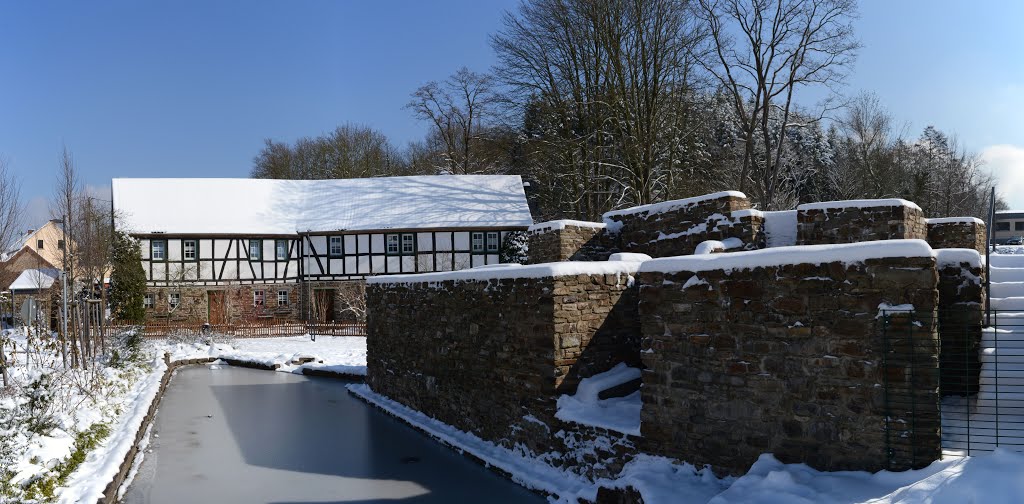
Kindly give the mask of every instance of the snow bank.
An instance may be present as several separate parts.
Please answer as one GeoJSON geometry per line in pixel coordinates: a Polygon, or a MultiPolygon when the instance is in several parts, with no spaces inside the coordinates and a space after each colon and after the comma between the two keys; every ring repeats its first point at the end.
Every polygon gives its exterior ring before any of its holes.
{"type": "Polygon", "coordinates": [[[802,464],[783,464],[770,455],[764,455],[754,464],[749,472],[737,480],[726,490],[710,500],[709,504],[907,504],[1017,503],[1024,494],[1024,454],[999,449],[990,455],[961,458],[955,457],[933,463],[924,469],[899,472],[882,471],[875,474],[849,471],[821,472],[802,464]]]}
{"type": "Polygon", "coordinates": [[[713,270],[739,270],[775,266],[799,264],[821,264],[835,262],[850,263],[859,263],[869,259],[896,257],[932,257],[932,249],[924,240],[884,240],[845,244],[813,245],[787,247],[721,254],[683,256],[653,259],[642,264],[640,272],[708,271],[713,270]]]}
{"type": "Polygon", "coordinates": [[[603,221],[609,225],[614,221],[614,217],[618,217],[643,213],[650,213],[650,214],[667,212],[708,201],[729,197],[747,198],[744,193],[736,191],[723,191],[710,194],[684,199],[667,201],[612,211],[603,214],[603,221]]]}
{"type": "Polygon", "coordinates": [[[641,369],[628,367],[625,363],[620,363],[610,370],[581,380],[574,395],[563,395],[558,398],[556,418],[565,421],[608,429],[618,432],[640,436],[641,397],[638,391],[623,397],[600,399],[599,393],[610,388],[641,378],[641,369]]]}
{"type": "Polygon", "coordinates": [[[931,218],[925,220],[929,224],[945,224],[954,223],[977,224],[982,225],[985,223],[981,219],[974,217],[947,217],[945,218],[931,218]]]}
{"type": "Polygon", "coordinates": [[[370,277],[365,280],[369,284],[384,284],[437,283],[447,281],[481,281],[516,278],[545,278],[584,274],[590,275],[607,274],[619,274],[630,275],[636,272],[640,263],[628,261],[566,261],[560,262],[538,264],[512,268],[474,269],[456,271],[400,275],[393,275],[370,277]]]}
{"type": "Polygon", "coordinates": [[[786,211],[774,211],[762,212],[764,219],[764,223],[767,247],[773,247],[792,246],[796,245],[798,232],[797,210],[788,210],[786,211]]]}
{"type": "Polygon", "coordinates": [[[229,343],[199,344],[175,344],[161,343],[158,348],[170,354],[172,361],[208,357],[233,360],[258,364],[269,367],[276,367],[278,371],[301,374],[305,368],[335,373],[362,376],[366,376],[366,338],[354,336],[317,336],[315,341],[308,335],[302,336],[271,338],[235,339],[229,343]],[[312,362],[298,363],[302,359],[312,362]]]}
{"type": "Polygon", "coordinates": [[[831,209],[858,208],[887,207],[905,206],[911,208],[921,211],[921,208],[916,204],[910,201],[896,198],[890,199],[875,199],[849,200],[829,201],[804,204],[797,206],[797,211],[820,209],[824,210],[831,209]]]}
{"type": "Polygon", "coordinates": [[[598,229],[604,229],[607,225],[603,223],[564,219],[542,222],[531,225],[528,229],[529,232],[542,233],[559,230],[563,230],[568,226],[598,229]]]}
{"type": "Polygon", "coordinates": [[[694,251],[694,255],[703,255],[733,249],[742,248],[744,244],[742,240],[732,236],[721,241],[715,240],[707,240],[698,244],[694,251]]]}

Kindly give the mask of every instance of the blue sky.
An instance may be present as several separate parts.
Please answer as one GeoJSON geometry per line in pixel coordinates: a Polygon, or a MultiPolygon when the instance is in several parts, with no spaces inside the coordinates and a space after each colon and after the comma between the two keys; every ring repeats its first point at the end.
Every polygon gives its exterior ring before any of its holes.
{"type": "MultiPolygon", "coordinates": [[[[288,140],[322,133],[346,122],[367,124],[384,132],[399,145],[421,137],[426,128],[402,108],[412,91],[426,81],[443,79],[462,65],[484,71],[495,61],[487,37],[499,27],[502,11],[516,7],[517,0],[401,1],[204,2],[19,2],[0,0],[0,151],[21,178],[32,219],[44,219],[62,143],[71,148],[85,183],[104,188],[116,176],[246,176],[265,138],[288,140]]],[[[1000,177],[1012,206],[1024,207],[1024,63],[1024,32],[1016,25],[1024,16],[1024,2],[1000,2],[908,1],[890,2],[862,1],[857,28],[864,47],[847,85],[847,91],[873,90],[914,137],[929,123],[957,135],[965,146],[983,155],[1000,177]]]]}

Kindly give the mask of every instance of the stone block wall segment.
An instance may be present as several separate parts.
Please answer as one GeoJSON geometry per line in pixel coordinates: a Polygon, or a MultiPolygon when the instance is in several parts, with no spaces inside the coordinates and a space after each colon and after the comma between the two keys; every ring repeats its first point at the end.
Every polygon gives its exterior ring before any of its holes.
{"type": "MultiPolygon", "coordinates": [[[[367,349],[367,382],[374,391],[455,427],[506,447],[524,446],[536,455],[560,453],[567,457],[563,463],[584,471],[601,470],[604,464],[584,468],[581,461],[569,461],[571,439],[594,437],[593,429],[571,427],[555,418],[559,394],[574,393],[579,379],[608,370],[621,361],[637,368],[640,364],[636,290],[629,273],[575,273],[531,278],[528,273],[550,265],[519,267],[528,277],[432,280],[453,274],[409,275],[397,283],[373,278],[367,285],[368,326],[367,349]]],[[[634,442],[619,434],[620,441],[598,450],[602,458],[617,459],[634,442]]],[[[636,269],[637,264],[587,263],[609,265],[603,269],[636,269]]]]}
{"type": "Polygon", "coordinates": [[[613,253],[618,252],[616,240],[606,232],[604,224],[580,221],[563,220],[538,223],[528,229],[529,251],[529,264],[535,264],[564,261],[604,261],[613,253]]]}
{"type": "Polygon", "coordinates": [[[618,235],[619,245],[622,251],[642,253],[655,257],[663,257],[692,254],[699,243],[709,240],[721,241],[730,238],[739,238],[750,248],[757,248],[763,241],[763,217],[760,212],[750,211],[750,204],[743,192],[727,191],[688,199],[671,201],[613,211],[604,214],[603,218],[610,232],[618,235]]]}
{"type": "MultiPolygon", "coordinates": [[[[646,452],[677,458],[698,465],[709,464],[720,473],[743,474],[762,453],[770,452],[786,463],[802,462],[821,470],[874,470],[921,467],[939,458],[938,342],[934,316],[938,300],[935,262],[924,242],[913,241],[920,250],[909,257],[876,257],[857,261],[821,259],[828,253],[816,247],[692,256],[688,271],[679,258],[644,263],[638,280],[643,339],[642,436],[646,452]],[[883,337],[878,316],[881,303],[914,305],[916,323],[892,323],[883,337]],[[750,268],[734,262],[750,260],[750,268]]],[[[869,256],[878,243],[851,245],[869,256]]]]}
{"type": "Polygon", "coordinates": [[[881,200],[863,200],[841,201],[805,204],[797,207],[797,245],[838,244],[880,240],[903,239],[920,239],[924,240],[928,238],[928,227],[922,210],[915,203],[898,199],[885,199],[881,200]]]}
{"type": "Polygon", "coordinates": [[[944,249],[936,251],[939,295],[938,328],[941,345],[940,363],[941,371],[940,392],[943,397],[972,395],[979,391],[981,366],[980,354],[986,302],[985,275],[981,255],[972,249],[944,249]]]}
{"type": "Polygon", "coordinates": [[[971,217],[960,217],[956,218],[927,219],[928,233],[928,243],[935,249],[958,248],[977,250],[981,254],[985,254],[987,239],[987,228],[984,222],[979,219],[971,217]]]}

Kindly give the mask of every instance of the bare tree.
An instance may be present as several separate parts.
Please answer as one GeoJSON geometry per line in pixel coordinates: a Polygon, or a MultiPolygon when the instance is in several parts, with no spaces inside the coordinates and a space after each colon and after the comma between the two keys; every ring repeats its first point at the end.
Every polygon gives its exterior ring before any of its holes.
{"type": "Polygon", "coordinates": [[[20,182],[10,170],[8,162],[5,157],[0,156],[0,254],[10,249],[16,236],[23,209],[20,193],[20,182]]]}
{"type": "Polygon", "coordinates": [[[350,317],[358,324],[364,324],[366,320],[366,316],[365,281],[353,281],[344,283],[339,289],[337,296],[339,315],[350,317]]]}
{"type": "Polygon", "coordinates": [[[468,174],[494,170],[493,161],[485,156],[482,145],[497,111],[498,98],[495,92],[494,78],[490,75],[474,72],[463,66],[443,82],[431,81],[416,90],[406,108],[410,109],[416,117],[429,123],[431,127],[430,135],[434,136],[443,148],[445,165],[442,170],[455,174],[468,174]]]}
{"type": "MultiPolygon", "coordinates": [[[[75,267],[76,255],[76,225],[82,190],[82,185],[77,172],[72,154],[65,144],[61,150],[56,184],[51,205],[51,215],[61,220],[64,239],[64,247],[60,267],[68,284],[67,292],[61,294],[70,297],[75,290],[76,271],[75,267]]],[[[87,340],[83,337],[79,339],[76,335],[80,333],[75,329],[76,325],[70,320],[71,314],[62,312],[62,327],[66,327],[71,334],[61,331],[61,351],[66,361],[67,352],[66,341],[70,337],[74,348],[80,344],[83,367],[85,362],[87,340]]],[[[72,351],[72,365],[76,365],[75,356],[80,352],[72,351]]],[[[71,302],[67,298],[64,302],[71,302]]]]}
{"type": "MultiPolygon", "coordinates": [[[[786,139],[786,129],[802,125],[790,123],[796,90],[810,85],[830,88],[843,80],[846,70],[854,60],[859,44],[854,38],[851,22],[856,15],[855,0],[698,0],[694,9],[709,29],[708,49],[699,60],[730,97],[739,121],[744,150],[736,181],[741,191],[753,190],[755,199],[768,209],[773,209],[783,189],[782,160],[786,139]]],[[[823,116],[831,108],[826,101],[818,112],[804,115],[811,118],[823,116]]]]}

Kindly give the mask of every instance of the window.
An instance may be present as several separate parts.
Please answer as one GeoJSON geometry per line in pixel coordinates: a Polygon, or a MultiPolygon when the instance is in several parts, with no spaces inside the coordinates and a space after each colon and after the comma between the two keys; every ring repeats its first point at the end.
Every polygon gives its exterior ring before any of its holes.
{"type": "Polygon", "coordinates": [[[342,236],[329,236],[329,257],[342,257],[342,236]]]}
{"type": "Polygon", "coordinates": [[[996,230],[999,231],[1009,231],[1010,229],[1010,223],[1008,222],[996,222],[996,230]]]}
{"type": "Polygon", "coordinates": [[[284,290],[279,290],[277,293],[277,301],[278,305],[283,307],[289,305],[288,295],[288,291],[284,290]]]}
{"type": "Polygon", "coordinates": [[[486,237],[486,247],[488,252],[498,252],[500,243],[498,232],[487,232],[486,237]]]}
{"type": "Polygon", "coordinates": [[[484,237],[484,232],[473,232],[471,235],[472,252],[484,252],[485,248],[484,237]]]}
{"type": "Polygon", "coordinates": [[[401,242],[402,254],[415,254],[415,235],[411,234],[402,234],[401,237],[401,242]]]}
{"type": "Polygon", "coordinates": [[[155,261],[162,261],[166,260],[166,240],[153,240],[151,243],[151,259],[155,261]]]}
{"type": "Polygon", "coordinates": [[[60,250],[64,250],[65,244],[64,240],[58,240],[57,245],[58,249],[60,250]]]}
{"type": "Polygon", "coordinates": [[[40,250],[44,248],[44,241],[40,239],[38,239],[37,242],[37,249],[41,249],[40,250]]]}
{"type": "Polygon", "coordinates": [[[1014,223],[1014,230],[1017,231],[1024,231],[1024,221],[1018,221],[1014,223]]]}
{"type": "Polygon", "coordinates": [[[183,259],[186,261],[195,261],[197,258],[197,240],[183,240],[183,259]]]}
{"type": "Polygon", "coordinates": [[[253,306],[256,307],[264,306],[265,302],[265,295],[263,290],[255,290],[253,293],[253,306]]]}
{"type": "Polygon", "coordinates": [[[144,297],[143,302],[145,310],[146,309],[152,309],[153,307],[153,295],[151,294],[145,294],[144,297]]]}
{"type": "Polygon", "coordinates": [[[171,309],[176,308],[180,303],[180,293],[170,293],[169,296],[168,302],[171,309]]]}
{"type": "Polygon", "coordinates": [[[387,254],[395,255],[399,254],[400,248],[399,242],[400,238],[400,235],[394,234],[386,235],[386,250],[387,254]]]}
{"type": "Polygon", "coordinates": [[[261,260],[262,256],[262,240],[249,240],[249,255],[251,261],[256,261],[261,260]]]}
{"type": "Polygon", "coordinates": [[[275,240],[275,256],[277,260],[284,260],[288,258],[288,242],[285,240],[275,240]]]}

